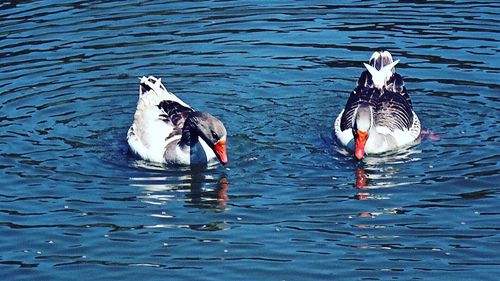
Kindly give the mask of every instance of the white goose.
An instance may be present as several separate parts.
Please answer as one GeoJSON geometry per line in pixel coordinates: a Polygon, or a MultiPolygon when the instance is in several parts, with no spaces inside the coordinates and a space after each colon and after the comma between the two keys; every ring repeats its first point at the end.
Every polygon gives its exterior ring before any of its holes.
{"type": "Polygon", "coordinates": [[[395,66],[400,60],[393,61],[392,56],[387,50],[382,52],[374,52],[370,59],[368,64],[364,63],[367,70],[363,72],[358,80],[358,85],[352,92],[344,108],[335,120],[335,135],[342,144],[353,151],[357,159],[361,160],[365,154],[372,154],[384,152],[413,143],[419,137],[421,129],[420,121],[413,110],[412,103],[406,90],[404,82],[401,76],[395,72],[395,66]]]}
{"type": "Polygon", "coordinates": [[[212,160],[218,159],[222,165],[227,163],[226,144],[226,129],[220,120],[208,113],[195,111],[188,105],[173,94],[167,91],[160,79],[151,76],[140,78],[140,94],[133,123],[128,131],[127,140],[132,151],[143,159],[155,162],[170,164],[190,165],[205,164],[212,160]]]}

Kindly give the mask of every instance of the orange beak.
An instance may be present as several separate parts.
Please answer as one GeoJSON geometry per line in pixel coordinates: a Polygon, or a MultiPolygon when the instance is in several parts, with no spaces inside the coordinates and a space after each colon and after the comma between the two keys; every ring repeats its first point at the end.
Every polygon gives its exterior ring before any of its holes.
{"type": "Polygon", "coordinates": [[[220,162],[224,165],[228,162],[226,150],[226,139],[224,138],[220,140],[214,145],[214,151],[220,162]]]}
{"type": "Polygon", "coordinates": [[[364,149],[366,144],[368,133],[369,132],[365,131],[357,130],[357,136],[355,140],[355,155],[358,160],[360,160],[364,157],[365,153],[365,151],[364,149]]]}

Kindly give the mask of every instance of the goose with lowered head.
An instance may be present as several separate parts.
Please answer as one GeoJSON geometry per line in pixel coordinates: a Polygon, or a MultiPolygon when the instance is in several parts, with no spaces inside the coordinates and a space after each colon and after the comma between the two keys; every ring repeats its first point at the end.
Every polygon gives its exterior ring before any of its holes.
{"type": "Polygon", "coordinates": [[[227,130],[221,121],[209,113],[196,111],[165,88],[160,79],[152,76],[141,78],[140,82],[139,97],[133,123],[127,133],[127,141],[132,152],[145,160],[161,163],[184,165],[194,165],[205,164],[217,159],[223,165],[228,162],[226,148],[227,130]]]}
{"type": "Polygon", "coordinates": [[[360,160],[367,154],[381,153],[414,143],[420,136],[421,127],[419,119],[413,110],[413,106],[402,77],[394,70],[399,60],[393,61],[392,55],[387,51],[373,53],[368,64],[364,63],[366,70],[359,77],[356,88],[352,91],[345,106],[336,119],[334,124],[335,134],[340,143],[353,151],[356,158],[360,160]]]}

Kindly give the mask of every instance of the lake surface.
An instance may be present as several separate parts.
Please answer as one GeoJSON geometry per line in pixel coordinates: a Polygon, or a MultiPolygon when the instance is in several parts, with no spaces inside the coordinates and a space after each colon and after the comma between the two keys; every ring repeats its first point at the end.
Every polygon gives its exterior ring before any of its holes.
{"type": "Polygon", "coordinates": [[[0,1],[0,268],[3,280],[411,280],[497,280],[500,269],[500,175],[500,31],[500,9],[497,1],[477,1],[111,1],[0,1]],[[125,138],[133,117],[138,96],[138,77],[145,75],[160,76],[168,89],[199,110],[209,111],[223,121],[227,127],[229,164],[206,169],[170,168],[138,160],[129,153],[125,138]],[[388,49],[400,63],[396,69],[403,77],[427,136],[415,147],[357,161],[336,144],[331,127],[373,51],[388,49]]]}

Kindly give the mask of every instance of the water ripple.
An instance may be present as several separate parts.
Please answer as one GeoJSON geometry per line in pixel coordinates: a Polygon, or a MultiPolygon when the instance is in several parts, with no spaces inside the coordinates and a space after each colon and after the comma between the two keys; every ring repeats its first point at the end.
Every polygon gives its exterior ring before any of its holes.
{"type": "Polygon", "coordinates": [[[499,118],[498,4],[492,0],[476,1],[339,1],[333,4],[317,2],[195,1],[122,1],[0,2],[0,133],[0,237],[16,237],[16,243],[6,242],[0,246],[2,273],[8,280],[35,279],[68,280],[70,270],[104,279],[137,278],[185,280],[208,279],[308,279],[396,279],[403,272],[415,278],[437,281],[436,273],[446,272],[450,279],[462,279],[464,272],[480,280],[492,280],[497,274],[498,222],[497,201],[499,118]],[[124,137],[132,119],[138,93],[138,76],[159,75],[170,90],[200,110],[208,110],[226,123],[230,164],[226,167],[212,166],[205,170],[166,167],[139,160],[129,153],[124,137]],[[373,50],[387,49],[402,62],[398,66],[428,136],[413,147],[356,162],[349,153],[335,143],[331,126],[373,50]]]}

